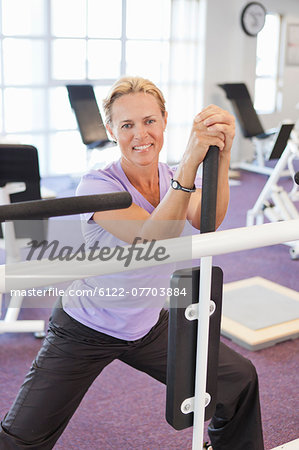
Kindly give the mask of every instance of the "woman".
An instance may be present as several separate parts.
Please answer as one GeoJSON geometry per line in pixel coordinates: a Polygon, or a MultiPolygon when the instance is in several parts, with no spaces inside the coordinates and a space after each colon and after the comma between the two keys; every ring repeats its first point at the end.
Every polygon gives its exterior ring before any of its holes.
{"type": "MultiPolygon", "coordinates": [[[[163,308],[164,298],[130,296],[132,287],[164,285],[165,280],[149,269],[140,275],[139,271],[126,275],[96,277],[75,281],[65,293],[62,300],[53,311],[46,339],[11,409],[3,421],[0,437],[0,449],[14,449],[28,447],[34,449],[51,449],[69,421],[88,388],[104,367],[116,358],[148,374],[162,382],[166,382],[167,336],[168,314],[163,308]],[[95,297],[72,295],[87,288],[102,288],[105,294],[117,281],[119,287],[125,286],[125,295],[112,298],[108,295],[95,297]]],[[[133,203],[128,209],[93,213],[83,216],[82,227],[86,243],[92,244],[97,241],[109,246],[132,244],[136,238],[149,240],[179,237],[192,224],[194,232],[200,228],[201,191],[197,171],[211,145],[220,147],[216,219],[218,227],[226,213],[229,198],[228,175],[231,148],[234,135],[234,119],[229,113],[212,104],[195,116],[186,150],[176,171],[158,162],[167,121],[164,98],[159,89],[150,81],[135,77],[127,77],[116,81],[104,103],[107,129],[121,150],[121,158],[103,170],[92,171],[83,178],[77,191],[79,195],[127,190],[132,195],[133,203]]],[[[251,363],[220,343],[217,409],[208,429],[213,450],[263,450],[257,375],[251,363]]]]}

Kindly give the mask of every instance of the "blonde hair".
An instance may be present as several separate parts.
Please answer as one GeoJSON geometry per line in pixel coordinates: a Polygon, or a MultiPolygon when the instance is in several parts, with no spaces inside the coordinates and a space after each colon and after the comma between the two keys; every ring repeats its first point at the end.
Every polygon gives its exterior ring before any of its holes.
{"type": "Polygon", "coordinates": [[[156,99],[159,105],[163,117],[166,111],[165,106],[165,100],[163,95],[159,88],[155,84],[149,80],[141,77],[126,76],[122,77],[114,83],[110,91],[107,96],[103,101],[103,106],[106,119],[106,123],[112,123],[112,107],[115,100],[124,95],[142,92],[153,95],[156,99]]]}

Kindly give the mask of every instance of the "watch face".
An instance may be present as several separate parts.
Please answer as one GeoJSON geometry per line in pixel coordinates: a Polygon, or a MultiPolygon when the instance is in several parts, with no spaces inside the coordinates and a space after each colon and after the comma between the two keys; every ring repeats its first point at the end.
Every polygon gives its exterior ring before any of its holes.
{"type": "Polygon", "coordinates": [[[256,36],[263,27],[265,23],[266,11],[263,5],[259,3],[255,2],[250,2],[252,3],[247,4],[243,10],[241,18],[242,27],[247,34],[251,36],[256,36]]]}
{"type": "Polygon", "coordinates": [[[179,188],[178,187],[178,182],[174,180],[172,182],[172,187],[175,189],[179,188]]]}

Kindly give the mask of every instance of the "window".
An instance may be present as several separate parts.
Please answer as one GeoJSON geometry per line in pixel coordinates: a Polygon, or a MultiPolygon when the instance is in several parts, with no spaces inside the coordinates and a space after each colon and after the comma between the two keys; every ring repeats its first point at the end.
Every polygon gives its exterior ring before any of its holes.
{"type": "MultiPolygon", "coordinates": [[[[173,147],[178,141],[174,135],[178,133],[177,120],[184,129],[200,103],[192,90],[198,80],[196,27],[199,0],[153,0],[149,3],[145,0],[0,0],[0,119],[0,138],[35,145],[39,152],[40,168],[42,175],[73,173],[81,172],[86,163],[86,150],[77,129],[77,125],[68,100],[65,84],[93,84],[100,109],[104,95],[115,80],[123,74],[139,75],[151,79],[161,88],[173,113],[173,118],[169,120],[170,129],[169,136],[174,154],[180,152],[173,147]],[[182,56],[184,63],[178,64],[174,54],[182,56]],[[172,95],[176,96],[176,102],[171,101],[172,95]],[[182,104],[186,114],[182,117],[182,104]]],[[[167,141],[162,159],[178,160],[178,156],[167,158],[167,141]]]]}
{"type": "Polygon", "coordinates": [[[280,24],[281,20],[279,15],[270,13],[266,17],[265,25],[261,32],[258,34],[257,41],[256,81],[255,84],[255,95],[254,108],[260,113],[273,113],[277,108],[279,80],[279,74],[278,70],[279,60],[280,24]]]}

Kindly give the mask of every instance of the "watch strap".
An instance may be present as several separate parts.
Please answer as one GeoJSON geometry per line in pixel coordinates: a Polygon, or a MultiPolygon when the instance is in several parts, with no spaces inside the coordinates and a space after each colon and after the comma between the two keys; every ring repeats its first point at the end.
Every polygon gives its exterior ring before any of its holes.
{"type": "Polygon", "coordinates": [[[189,188],[183,187],[177,180],[171,179],[171,187],[175,190],[181,190],[185,192],[191,193],[196,191],[196,187],[194,183],[193,189],[192,187],[191,189],[189,188]]]}

